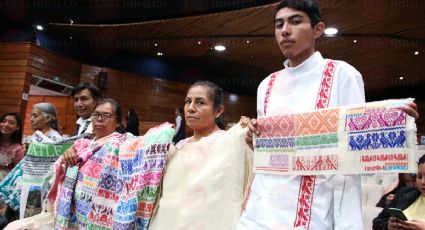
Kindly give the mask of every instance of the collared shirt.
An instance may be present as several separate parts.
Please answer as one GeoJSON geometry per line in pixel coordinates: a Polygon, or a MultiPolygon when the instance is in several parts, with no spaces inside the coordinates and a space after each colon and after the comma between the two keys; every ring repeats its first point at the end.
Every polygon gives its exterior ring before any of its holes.
{"type": "MultiPolygon", "coordinates": [[[[263,174],[256,174],[252,183],[251,192],[245,211],[242,216],[237,230],[289,229],[293,228],[297,213],[298,195],[300,191],[300,184],[301,176],[286,176],[263,174]]],[[[359,176],[328,176],[322,175],[316,177],[309,228],[311,230],[350,229],[363,229],[361,211],[361,193],[359,176]],[[333,184],[337,178],[341,178],[344,183],[333,184]]],[[[319,52],[315,53],[297,67],[288,67],[288,61],[284,62],[285,69],[278,72],[268,104],[267,116],[292,113],[307,112],[314,110],[321,79],[327,60],[323,58],[319,52]]],[[[360,104],[365,102],[363,82],[361,75],[355,68],[342,61],[338,61],[334,76],[329,103],[329,107],[334,107],[347,105],[360,104]]],[[[270,75],[260,84],[257,94],[257,108],[258,116],[264,116],[264,103],[267,87],[270,80],[270,75]]]]}
{"type": "Polygon", "coordinates": [[[91,121],[91,117],[87,118],[89,119],[83,119],[81,116],[76,122],[79,126],[78,132],[77,135],[84,133],[92,133],[93,131],[93,127],[91,121]]]}

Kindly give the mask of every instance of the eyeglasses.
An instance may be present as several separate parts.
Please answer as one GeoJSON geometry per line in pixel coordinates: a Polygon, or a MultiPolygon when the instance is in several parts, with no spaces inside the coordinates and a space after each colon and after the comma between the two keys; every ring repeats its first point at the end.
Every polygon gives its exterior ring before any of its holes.
{"type": "Polygon", "coordinates": [[[96,120],[100,120],[98,119],[101,118],[101,120],[108,121],[113,117],[115,117],[115,116],[109,113],[94,113],[91,115],[92,119],[96,120]]]}

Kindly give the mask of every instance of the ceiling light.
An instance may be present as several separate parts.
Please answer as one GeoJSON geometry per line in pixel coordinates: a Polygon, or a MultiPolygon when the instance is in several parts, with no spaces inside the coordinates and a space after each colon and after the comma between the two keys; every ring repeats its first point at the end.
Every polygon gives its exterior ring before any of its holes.
{"type": "Polygon", "coordinates": [[[415,55],[419,55],[419,51],[415,51],[414,54],[415,55]]]}
{"type": "Polygon", "coordinates": [[[71,40],[74,38],[71,36],[68,38],[71,40]]]}
{"type": "Polygon", "coordinates": [[[154,46],[157,47],[158,45],[158,43],[154,43],[154,46]]]}
{"type": "Polygon", "coordinates": [[[330,27],[328,28],[326,28],[324,32],[326,36],[327,35],[336,35],[338,33],[338,29],[330,27]]]}
{"type": "Polygon", "coordinates": [[[222,45],[217,45],[213,48],[217,51],[222,51],[226,50],[226,47],[222,45]]]}
{"type": "Polygon", "coordinates": [[[238,96],[234,94],[230,94],[229,96],[229,100],[232,102],[236,102],[238,100],[238,96]]]}
{"type": "Polygon", "coordinates": [[[399,80],[403,80],[404,78],[405,77],[401,76],[400,75],[399,80]]]}
{"type": "Polygon", "coordinates": [[[74,23],[72,19],[69,19],[70,24],[72,25],[74,23]]]}
{"type": "Polygon", "coordinates": [[[157,56],[163,56],[163,53],[161,52],[157,52],[157,56]]]}
{"type": "Polygon", "coordinates": [[[37,30],[42,31],[44,29],[43,26],[39,25],[37,25],[36,28],[37,30]]]}
{"type": "Polygon", "coordinates": [[[353,40],[353,43],[357,43],[357,40],[353,40]]]}
{"type": "Polygon", "coordinates": [[[198,46],[199,45],[203,43],[200,41],[197,42],[198,46]]]}
{"type": "Polygon", "coordinates": [[[247,40],[246,43],[249,44],[250,42],[250,40],[247,40]]]}

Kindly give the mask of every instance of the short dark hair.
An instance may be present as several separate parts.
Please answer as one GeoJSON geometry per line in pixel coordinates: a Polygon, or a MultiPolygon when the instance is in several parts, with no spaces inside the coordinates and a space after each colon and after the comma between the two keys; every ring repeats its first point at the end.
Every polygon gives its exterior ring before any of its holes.
{"type": "MultiPolygon", "coordinates": [[[[207,93],[211,100],[213,100],[213,108],[216,110],[220,108],[220,106],[223,106],[224,96],[223,90],[217,85],[215,83],[208,81],[196,81],[189,89],[189,90],[194,87],[197,86],[202,86],[207,88],[207,93]]],[[[222,113],[217,119],[216,117],[216,123],[219,128],[224,130],[225,128],[225,122],[222,113]]]]}
{"type": "Polygon", "coordinates": [[[116,121],[119,125],[116,130],[116,131],[120,133],[124,133],[126,132],[121,122],[122,122],[122,110],[120,105],[115,99],[109,98],[104,98],[99,101],[99,102],[96,106],[96,107],[103,104],[108,103],[110,103],[112,106],[115,114],[114,114],[116,121]]]}
{"type": "Polygon", "coordinates": [[[418,161],[418,166],[420,164],[424,164],[425,162],[425,154],[421,156],[418,161]]]}
{"type": "Polygon", "coordinates": [[[85,83],[80,83],[75,86],[72,91],[71,94],[74,98],[75,94],[76,94],[86,89],[90,91],[91,95],[95,101],[99,101],[102,97],[102,94],[100,90],[95,84],[91,83],[83,82],[85,83]]]}
{"type": "Polygon", "coordinates": [[[276,17],[276,15],[279,10],[286,7],[301,11],[305,13],[309,16],[311,22],[311,26],[313,27],[318,24],[321,20],[321,12],[319,4],[316,0],[281,0],[278,6],[276,7],[274,15],[274,20],[276,17]]]}
{"type": "MultiPolygon", "coordinates": [[[[11,136],[11,142],[13,143],[17,143],[21,144],[22,140],[22,131],[23,127],[22,124],[22,120],[21,115],[15,112],[11,112],[0,116],[0,122],[4,120],[6,116],[14,116],[17,122],[17,126],[20,128],[14,132],[11,136]]],[[[1,132],[0,134],[0,138],[2,136],[1,132]]]]}

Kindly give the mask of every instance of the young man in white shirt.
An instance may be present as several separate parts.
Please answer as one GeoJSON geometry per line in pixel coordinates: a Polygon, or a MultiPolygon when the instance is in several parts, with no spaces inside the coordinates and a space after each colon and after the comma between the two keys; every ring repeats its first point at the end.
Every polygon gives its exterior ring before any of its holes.
{"type": "MultiPolygon", "coordinates": [[[[289,113],[309,112],[321,108],[360,104],[365,102],[363,81],[360,73],[352,66],[342,61],[326,60],[315,49],[315,42],[322,34],[325,28],[325,23],[321,22],[320,9],[316,0],[282,0],[277,8],[275,15],[275,36],[281,52],[287,59],[284,63],[285,68],[268,76],[258,87],[257,98],[257,110],[258,116],[268,116],[289,113]],[[330,78],[325,77],[325,72],[332,73],[330,78]]],[[[333,184],[337,176],[287,176],[263,174],[256,174],[252,183],[246,206],[238,226],[238,230],[277,229],[318,229],[322,230],[333,229],[363,229],[361,210],[361,196],[360,177],[355,175],[339,176],[343,183],[333,184]]],[[[252,133],[258,134],[256,120],[252,118],[246,138],[248,144],[252,147],[252,133]]],[[[417,116],[416,105],[412,104],[405,110],[411,115],[417,116]]]]}
{"type": "Polygon", "coordinates": [[[74,132],[74,135],[79,135],[85,133],[92,133],[93,130],[91,122],[91,116],[98,102],[102,96],[101,92],[97,86],[91,83],[80,83],[74,87],[71,94],[73,97],[74,104],[74,108],[79,117],[76,122],[77,126],[74,132]]]}

